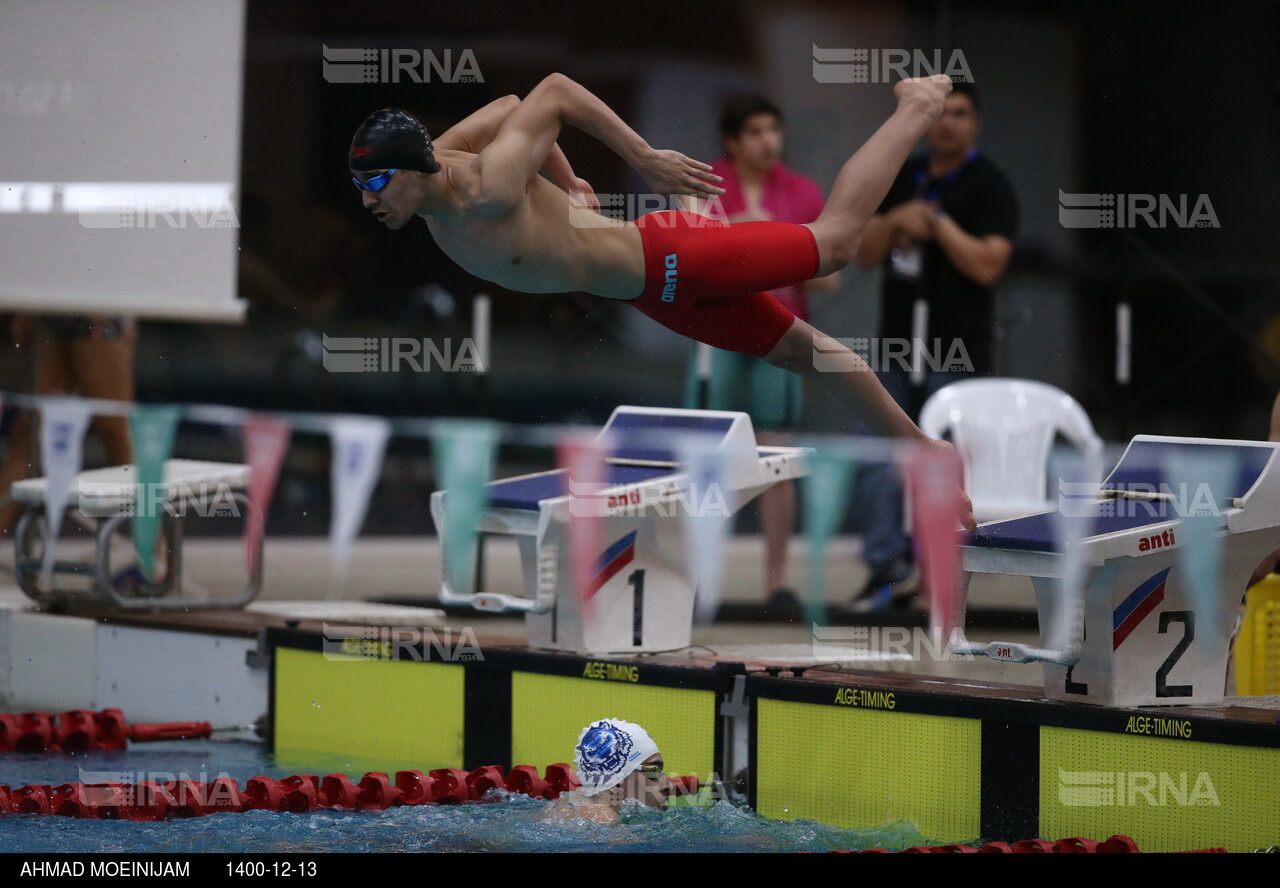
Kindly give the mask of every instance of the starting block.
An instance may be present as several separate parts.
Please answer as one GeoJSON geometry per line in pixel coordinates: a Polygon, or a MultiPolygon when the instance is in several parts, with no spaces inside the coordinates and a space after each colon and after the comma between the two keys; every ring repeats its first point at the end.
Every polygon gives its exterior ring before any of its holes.
{"type": "MultiPolygon", "coordinates": [[[[165,462],[163,485],[139,499],[136,467],[129,465],[85,471],[78,475],[67,506],[70,518],[94,532],[94,551],[91,560],[55,560],[51,574],[89,577],[94,592],[105,604],[124,609],[189,609],[205,607],[231,608],[244,606],[258,595],[262,574],[262,539],[244,591],[233,599],[182,597],[182,550],[184,521],[188,511],[196,515],[247,514],[249,504],[244,492],[250,474],[248,465],[172,459],[165,462]],[[136,576],[126,584],[111,563],[112,535],[123,536],[136,513],[142,509],[152,509],[160,519],[159,538],[168,562],[158,566],[155,583],[139,582],[136,576]]],[[[21,590],[33,600],[46,606],[84,598],[84,590],[42,585],[43,550],[50,542],[44,502],[47,480],[33,477],[12,484],[12,500],[25,505],[15,529],[15,572],[21,590]]]]}
{"type": "Polygon", "coordinates": [[[1042,663],[1047,698],[1118,707],[1222,703],[1232,634],[1248,579],[1261,560],[1280,545],[1280,443],[1137,435],[1095,495],[1060,502],[1068,508],[981,525],[963,550],[965,595],[974,573],[989,573],[1031,577],[1035,589],[1041,636],[1067,639],[1063,648],[1049,649],[1008,642],[971,643],[964,636],[963,597],[958,632],[951,643],[952,652],[985,655],[997,660],[1042,663]],[[1193,503],[1208,505],[1223,553],[1217,578],[1216,614],[1198,614],[1179,553],[1180,517],[1171,491],[1194,491],[1193,503]],[[1056,539],[1064,521],[1070,546],[1079,546],[1081,588],[1075,596],[1063,589],[1066,561],[1056,539]],[[1196,459],[1206,462],[1226,455],[1239,467],[1226,489],[1214,489],[1206,474],[1197,478],[1196,459]],[[1187,477],[1174,477],[1169,457],[1175,454],[1187,477]]]}
{"type": "MultiPolygon", "coordinates": [[[[728,517],[773,484],[802,476],[805,448],[758,447],[749,417],[746,413],[619,406],[597,437],[613,449],[607,463],[608,480],[601,489],[571,494],[566,470],[552,470],[489,483],[489,504],[478,530],[517,537],[526,596],[452,589],[444,572],[445,543],[441,529],[442,580],[439,599],[442,604],[465,604],[485,611],[524,612],[530,646],[592,654],[652,652],[676,649],[690,645],[695,592],[682,521],[689,511],[689,484],[673,448],[677,435],[693,433],[716,437],[714,450],[725,459],[719,495],[728,517]],[[582,598],[575,586],[568,550],[568,526],[573,515],[599,515],[603,548],[596,560],[596,576],[582,598]]],[[[448,491],[436,491],[430,503],[437,530],[445,527],[448,491]]]]}

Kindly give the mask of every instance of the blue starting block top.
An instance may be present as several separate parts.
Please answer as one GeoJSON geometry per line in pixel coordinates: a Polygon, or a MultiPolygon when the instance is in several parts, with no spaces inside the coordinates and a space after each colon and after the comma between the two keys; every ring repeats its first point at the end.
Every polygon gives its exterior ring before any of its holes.
{"type": "Polygon", "coordinates": [[[1212,491],[1212,498],[1220,502],[1244,497],[1258,481],[1276,450],[1268,445],[1191,443],[1142,440],[1133,440],[1124,456],[1101,486],[1103,491],[1138,491],[1179,493],[1179,487],[1196,488],[1209,482],[1208,474],[1202,475],[1193,470],[1187,477],[1172,477],[1164,465],[1174,456],[1185,458],[1187,464],[1194,466],[1197,458],[1206,461],[1225,458],[1239,460],[1236,477],[1227,489],[1212,491]]]}
{"type": "MultiPolygon", "coordinates": [[[[1092,537],[1168,522],[1172,516],[1169,502],[1102,501],[1079,505],[1073,511],[1080,513],[1065,517],[1068,533],[1073,540],[1092,537]],[[1115,508],[1124,508],[1124,514],[1114,514],[1115,508]]],[[[1059,550],[1055,528],[1057,512],[1046,512],[1033,515],[996,522],[980,526],[965,545],[983,548],[1052,553],[1059,550]]]]}
{"type": "MultiPolygon", "coordinates": [[[[1099,491],[1112,494],[1114,498],[1075,502],[1065,520],[1067,532],[1073,540],[1094,537],[1168,522],[1178,511],[1168,497],[1188,496],[1194,501],[1209,500],[1221,507],[1245,497],[1258,482],[1276,451],[1272,445],[1262,444],[1134,439],[1099,491]],[[1238,471],[1225,489],[1209,489],[1212,473],[1211,460],[1224,458],[1238,460],[1238,471]],[[1188,469],[1174,477],[1169,468],[1170,460],[1177,456],[1188,469]],[[1146,494],[1165,498],[1134,498],[1146,494]],[[1199,491],[1208,490],[1207,497],[1199,491]]],[[[1057,551],[1056,512],[1047,512],[993,523],[980,527],[965,545],[980,548],[1042,552],[1057,551]]],[[[1219,513],[1220,522],[1225,528],[1225,518],[1219,513]]]]}
{"type": "MultiPolygon", "coordinates": [[[[489,485],[490,507],[537,511],[541,501],[566,495],[565,470],[502,481],[489,485]]],[[[647,466],[607,464],[607,483],[612,486],[640,483],[675,474],[676,468],[669,466],[647,466]]]]}
{"type": "MultiPolygon", "coordinates": [[[[611,443],[613,448],[607,463],[606,480],[609,487],[649,482],[675,474],[679,471],[677,451],[669,444],[676,433],[699,433],[723,438],[729,434],[734,422],[733,415],[710,416],[686,411],[660,412],[633,412],[620,407],[601,432],[611,443]]],[[[488,487],[491,507],[529,511],[538,511],[540,502],[569,494],[562,470],[491,483],[488,487]]]]}
{"type": "Polygon", "coordinates": [[[614,458],[620,459],[671,462],[678,461],[674,449],[662,445],[661,438],[674,432],[695,432],[718,435],[722,437],[728,433],[733,421],[733,417],[710,417],[702,415],[634,413],[619,411],[604,428],[602,433],[610,436],[615,443],[614,458]]]}

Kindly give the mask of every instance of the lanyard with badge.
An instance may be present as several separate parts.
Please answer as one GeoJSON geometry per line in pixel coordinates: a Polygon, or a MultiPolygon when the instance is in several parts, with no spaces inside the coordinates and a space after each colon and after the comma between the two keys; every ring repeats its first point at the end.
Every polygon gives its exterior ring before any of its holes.
{"type": "MultiPolygon", "coordinates": [[[[924,382],[923,347],[928,334],[928,321],[929,305],[923,290],[923,248],[919,242],[913,242],[905,247],[895,247],[890,253],[890,268],[894,276],[904,280],[916,282],[919,293],[913,303],[912,328],[911,369],[909,375],[911,383],[918,386],[924,382]]],[[[957,168],[938,178],[926,178],[930,160],[926,158],[920,170],[916,173],[914,198],[932,202],[939,201],[941,188],[952,183],[977,156],[977,148],[971,148],[963,161],[957,168]]]]}
{"type": "MultiPolygon", "coordinates": [[[[925,158],[920,170],[916,173],[913,199],[935,202],[939,200],[941,188],[951,184],[977,156],[977,148],[971,148],[963,161],[957,168],[938,178],[927,178],[929,158],[925,158]]],[[[923,267],[923,251],[919,242],[914,242],[904,247],[895,247],[890,254],[892,272],[898,277],[909,280],[919,280],[923,267]]]]}

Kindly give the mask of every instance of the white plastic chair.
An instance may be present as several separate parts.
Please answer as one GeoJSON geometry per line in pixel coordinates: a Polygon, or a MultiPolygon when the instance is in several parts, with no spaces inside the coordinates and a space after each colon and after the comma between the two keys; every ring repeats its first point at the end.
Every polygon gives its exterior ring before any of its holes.
{"type": "Polygon", "coordinates": [[[925,434],[938,439],[948,432],[963,461],[966,491],[972,500],[977,521],[986,522],[1054,509],[1056,497],[1050,498],[1047,483],[1048,462],[1055,435],[1059,432],[1083,452],[1086,480],[1100,483],[1102,443],[1083,408],[1070,395],[1051,385],[1031,380],[988,378],[958,382],[939,390],[924,403],[919,424],[925,434]]]}

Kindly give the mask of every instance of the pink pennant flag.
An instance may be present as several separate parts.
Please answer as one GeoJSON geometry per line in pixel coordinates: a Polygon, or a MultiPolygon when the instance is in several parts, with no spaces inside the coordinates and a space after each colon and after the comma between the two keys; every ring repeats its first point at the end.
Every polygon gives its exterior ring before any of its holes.
{"type": "Polygon", "coordinates": [[[958,613],[961,578],[961,564],[958,533],[961,529],[958,516],[961,504],[962,466],[956,453],[939,453],[931,448],[912,450],[904,463],[912,509],[912,523],[925,598],[929,611],[931,632],[940,634],[941,644],[949,643],[958,613]]]}
{"type": "Polygon", "coordinates": [[[600,496],[608,481],[606,458],[609,450],[597,437],[571,433],[561,438],[557,446],[557,462],[564,470],[564,493],[570,496],[567,538],[571,574],[578,593],[584,619],[590,610],[592,597],[597,590],[596,578],[600,568],[599,561],[605,549],[604,514],[603,501],[600,496]]]}
{"type": "Polygon", "coordinates": [[[249,504],[245,525],[245,551],[247,568],[252,574],[258,561],[260,548],[265,530],[266,517],[277,483],[290,438],[290,429],[283,421],[267,416],[251,415],[244,420],[243,433],[245,459],[250,468],[250,473],[247,492],[249,504]]]}

